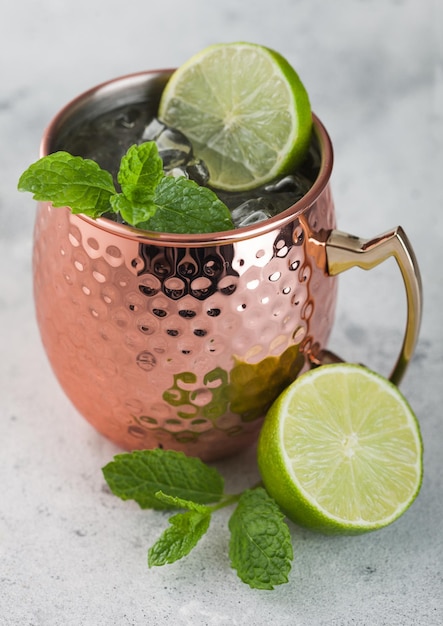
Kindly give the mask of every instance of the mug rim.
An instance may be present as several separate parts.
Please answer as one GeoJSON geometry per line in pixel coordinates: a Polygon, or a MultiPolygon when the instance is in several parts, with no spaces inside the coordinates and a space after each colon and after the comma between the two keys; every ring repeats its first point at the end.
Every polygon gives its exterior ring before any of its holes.
{"type": "MultiPolygon", "coordinates": [[[[256,224],[230,230],[207,233],[187,234],[147,231],[123,224],[101,217],[95,219],[83,214],[76,214],[76,217],[100,229],[114,235],[147,244],[151,243],[156,245],[185,247],[196,246],[221,245],[252,238],[282,228],[309,209],[321,195],[329,183],[333,165],[333,149],[330,137],[325,127],[317,115],[312,111],[313,130],[316,134],[320,146],[321,158],[319,172],[313,184],[304,196],[288,208],[274,216],[256,224]]],[[[117,89],[120,84],[135,85],[173,73],[174,68],[169,69],[149,70],[119,76],[101,83],[81,93],[66,104],[50,121],[43,134],[40,146],[40,157],[46,156],[51,153],[51,145],[66,120],[89,100],[99,100],[101,96],[117,89]]]]}

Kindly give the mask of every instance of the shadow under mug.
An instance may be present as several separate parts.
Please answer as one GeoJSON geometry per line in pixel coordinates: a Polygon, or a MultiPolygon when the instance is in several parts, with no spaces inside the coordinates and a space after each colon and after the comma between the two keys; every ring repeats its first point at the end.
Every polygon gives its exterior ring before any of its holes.
{"type": "MultiPolygon", "coordinates": [[[[355,266],[370,269],[393,255],[403,276],[407,299],[407,320],[403,344],[390,378],[398,384],[412,355],[418,336],[422,307],[420,274],[411,245],[400,226],[373,239],[362,239],[337,231],[329,182],[333,159],[332,144],[320,120],[314,115],[314,130],[320,147],[321,165],[317,179],[306,195],[289,209],[260,224],[221,233],[186,235],[145,232],[101,218],[95,220],[40,202],[35,225],[33,266],[36,313],[44,346],[58,381],[76,408],[98,431],[125,449],[171,448],[209,461],[233,454],[256,440],[266,410],[282,390],[305,369],[336,359],[326,348],[333,321],[336,298],[336,274],[355,266]]],[[[41,149],[42,156],[62,148],[60,137],[81,120],[124,104],[148,101],[155,108],[171,70],[139,73],[112,80],[82,94],[61,110],[45,131],[41,149]]]]}

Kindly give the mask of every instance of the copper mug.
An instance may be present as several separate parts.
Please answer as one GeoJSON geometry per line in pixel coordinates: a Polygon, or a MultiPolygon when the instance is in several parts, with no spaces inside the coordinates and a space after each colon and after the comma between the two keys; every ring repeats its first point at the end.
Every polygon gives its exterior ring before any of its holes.
{"type": "MultiPolygon", "coordinates": [[[[400,226],[374,239],[362,239],[337,231],[330,187],[333,153],[330,139],[320,120],[314,115],[314,129],[321,151],[321,167],[315,183],[302,199],[281,214],[255,225],[222,233],[183,235],[145,232],[101,218],[95,220],[40,202],[34,234],[34,289],[37,317],[43,343],[55,374],[74,406],[98,431],[125,449],[170,448],[211,461],[237,452],[255,440],[268,407],[286,386],[305,370],[335,358],[327,350],[336,301],[336,275],[353,266],[369,269],[394,255],[406,286],[407,320],[403,344],[390,378],[398,384],[414,351],[421,319],[421,282],[412,247],[400,226]]],[[[114,109],[116,105],[148,100],[155,106],[171,71],[151,71],[115,79],[92,89],[76,98],[57,114],[44,133],[41,156],[63,148],[59,143],[64,130],[87,116],[114,109]]]]}

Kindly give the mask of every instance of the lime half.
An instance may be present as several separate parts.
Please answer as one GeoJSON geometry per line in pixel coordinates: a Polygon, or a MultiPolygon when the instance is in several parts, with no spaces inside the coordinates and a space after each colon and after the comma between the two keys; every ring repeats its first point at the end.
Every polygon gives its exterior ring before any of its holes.
{"type": "Polygon", "coordinates": [[[356,534],[381,528],[393,522],[412,504],[420,489],[422,477],[422,445],[418,422],[407,402],[396,386],[384,378],[362,366],[347,364],[335,364],[320,367],[304,374],[288,387],[275,402],[270,409],[261,432],[258,447],[258,464],[266,490],[294,522],[312,529],[327,533],[356,534]]]}
{"type": "Polygon", "coordinates": [[[278,175],[288,173],[301,162],[307,151],[311,137],[312,117],[308,95],[298,75],[289,63],[277,52],[256,44],[244,43],[229,43],[210,46],[194,56],[173,73],[164,90],[159,107],[159,117],[165,123],[183,132],[192,143],[195,155],[204,161],[210,172],[209,184],[213,187],[230,191],[247,190],[270,181],[278,175]]]}

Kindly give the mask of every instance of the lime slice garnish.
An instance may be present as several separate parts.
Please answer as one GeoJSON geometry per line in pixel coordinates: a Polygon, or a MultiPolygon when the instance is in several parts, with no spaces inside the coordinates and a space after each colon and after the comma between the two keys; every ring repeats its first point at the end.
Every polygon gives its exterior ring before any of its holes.
{"type": "Polygon", "coordinates": [[[420,489],[422,477],[422,445],[418,422],[409,405],[397,387],[384,378],[362,366],[347,364],[336,364],[319,367],[304,374],[288,387],[275,402],[266,417],[260,436],[258,450],[258,463],[264,484],[270,494],[293,521],[303,526],[323,532],[355,534],[382,528],[397,519],[413,502],[420,489]]]}
{"type": "Polygon", "coordinates": [[[183,132],[192,143],[195,155],[204,161],[209,170],[211,186],[230,191],[251,189],[289,172],[301,162],[307,151],[311,137],[312,117],[308,95],[298,75],[288,62],[277,52],[255,44],[241,43],[212,45],[194,56],[173,73],[164,90],[159,107],[159,117],[165,123],[183,132]]]}

